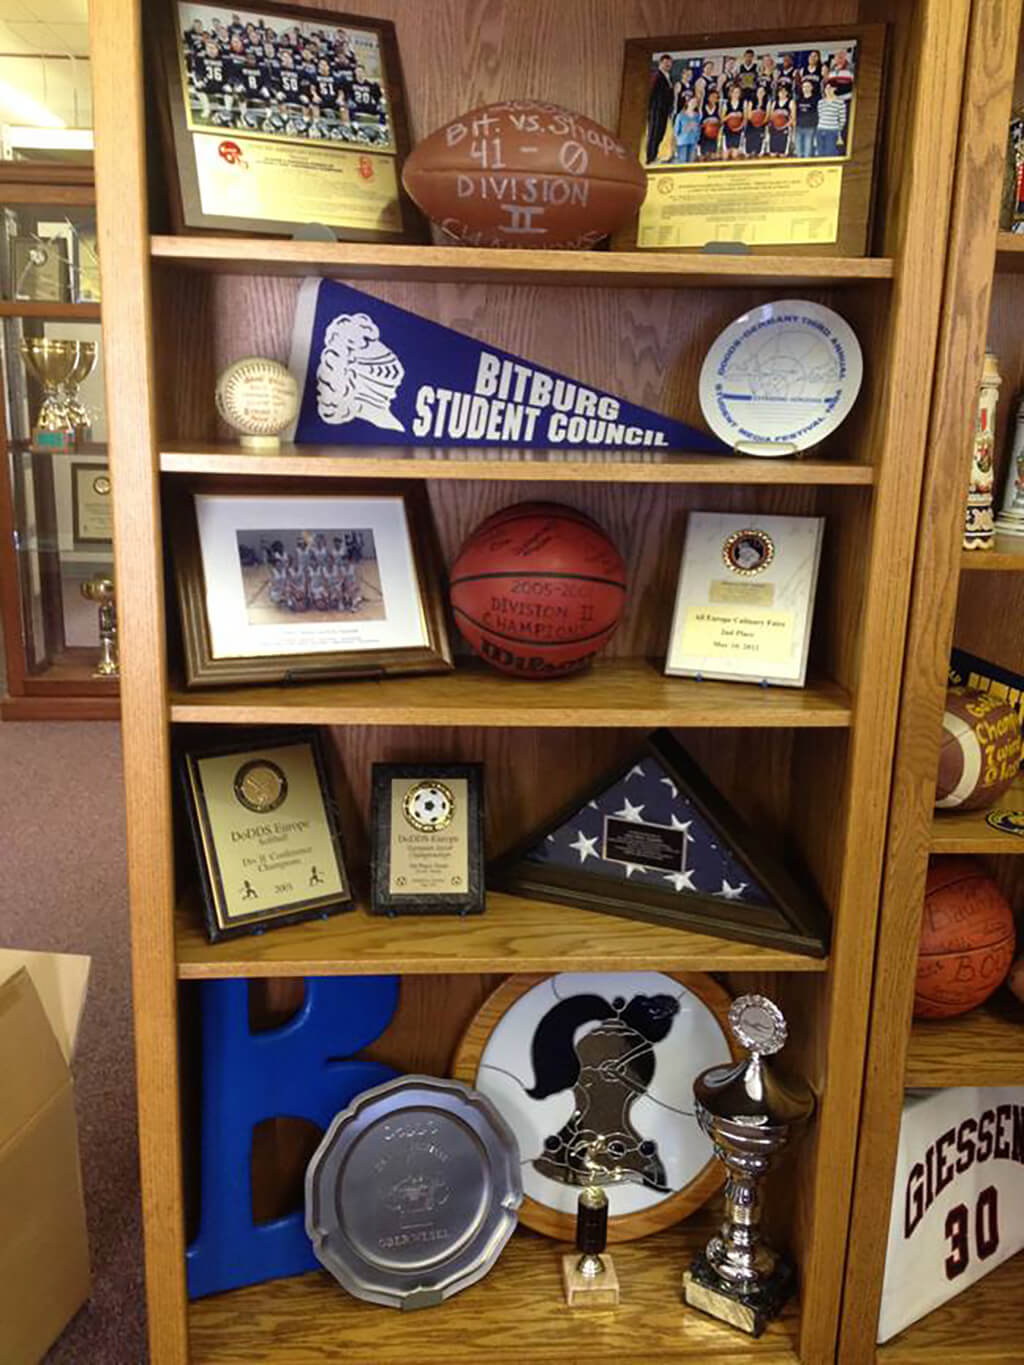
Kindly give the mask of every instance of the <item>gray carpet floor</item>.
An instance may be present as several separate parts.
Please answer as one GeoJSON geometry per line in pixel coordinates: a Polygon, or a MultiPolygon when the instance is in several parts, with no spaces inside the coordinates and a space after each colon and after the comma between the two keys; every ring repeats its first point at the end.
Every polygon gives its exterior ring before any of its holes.
{"type": "Polygon", "coordinates": [[[0,944],[28,949],[86,953],[92,957],[92,971],[74,1070],[76,1098],[93,1274],[93,1294],[46,1357],[54,1365],[139,1365],[147,1359],[138,1183],[123,799],[119,729],[114,723],[48,724],[11,723],[0,726],[0,835],[4,876],[0,877],[0,944]]]}

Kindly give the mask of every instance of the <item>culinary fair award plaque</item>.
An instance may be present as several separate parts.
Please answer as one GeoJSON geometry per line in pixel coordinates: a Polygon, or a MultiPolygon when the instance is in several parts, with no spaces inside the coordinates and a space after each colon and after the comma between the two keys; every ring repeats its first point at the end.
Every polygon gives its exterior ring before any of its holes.
{"type": "Polygon", "coordinates": [[[443,764],[374,764],[372,791],[373,828],[371,862],[372,908],[373,913],[481,913],[484,907],[482,765],[469,763],[443,764]]]}
{"type": "Polygon", "coordinates": [[[207,932],[211,941],[353,908],[320,741],[316,731],[299,731],[262,746],[240,746],[185,753],[181,771],[202,886],[207,932]]]}
{"type": "Polygon", "coordinates": [[[665,672],[671,675],[804,686],[824,518],[693,512],[689,517],[665,672]]]}

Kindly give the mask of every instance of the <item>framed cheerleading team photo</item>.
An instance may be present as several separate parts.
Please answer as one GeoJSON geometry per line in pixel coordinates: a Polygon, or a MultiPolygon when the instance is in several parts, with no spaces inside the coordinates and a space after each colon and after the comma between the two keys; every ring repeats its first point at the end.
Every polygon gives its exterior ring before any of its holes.
{"type": "Polygon", "coordinates": [[[181,495],[172,523],[172,551],[180,613],[186,685],[193,686],[439,672],[452,668],[441,587],[441,575],[426,496],[419,486],[381,492],[353,490],[342,495],[309,494],[285,497],[238,491],[192,491],[181,495]]]}
{"type": "Polygon", "coordinates": [[[285,235],[310,222],[330,228],[339,240],[424,241],[425,222],[401,186],[401,167],[410,145],[395,27],[387,21],[271,3],[247,8],[188,0],[166,0],[159,27],[159,100],[174,229],[191,229],[285,235]]]}
{"type": "Polygon", "coordinates": [[[861,255],[867,252],[882,89],[885,25],[851,26],[704,37],[671,36],[627,41],[619,134],[635,150],[648,175],[648,192],[637,220],[615,238],[616,248],[699,250],[722,243],[753,251],[861,255]]]}

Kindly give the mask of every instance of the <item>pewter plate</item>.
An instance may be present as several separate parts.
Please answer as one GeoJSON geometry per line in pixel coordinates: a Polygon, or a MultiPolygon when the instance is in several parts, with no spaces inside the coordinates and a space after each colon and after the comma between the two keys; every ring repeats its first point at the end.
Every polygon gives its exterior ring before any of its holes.
{"type": "Polygon", "coordinates": [[[306,1229],[319,1262],[354,1296],[384,1305],[409,1309],[433,1306],[479,1280],[491,1269],[515,1227],[522,1196],[519,1150],[513,1133],[487,1098],[460,1082],[421,1076],[403,1077],[362,1093],[335,1118],[306,1171],[306,1229]]]}

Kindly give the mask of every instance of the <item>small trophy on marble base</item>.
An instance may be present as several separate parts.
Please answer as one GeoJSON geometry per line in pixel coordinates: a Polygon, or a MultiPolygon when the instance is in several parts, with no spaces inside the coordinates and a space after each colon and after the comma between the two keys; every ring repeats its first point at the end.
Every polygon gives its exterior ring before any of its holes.
{"type": "Polygon", "coordinates": [[[93,675],[97,678],[119,678],[119,669],[115,591],[113,579],[102,573],[81,583],[81,593],[85,599],[96,603],[98,607],[101,656],[93,675]]]}
{"type": "Polygon", "coordinates": [[[566,1300],[569,1307],[615,1307],[619,1301],[619,1283],[611,1256],[605,1252],[607,1241],[608,1197],[604,1190],[595,1184],[582,1188],[578,1199],[576,1235],[577,1252],[562,1256],[562,1271],[566,1300]]]}
{"type": "Polygon", "coordinates": [[[1018,402],[1013,443],[1002,506],[995,523],[997,533],[1024,537],[1024,394],[1018,402]]]}
{"type": "Polygon", "coordinates": [[[704,1070],[694,1082],[698,1121],[726,1168],[725,1214],[721,1229],[683,1275],[684,1302],[755,1337],[777,1316],[797,1285],[793,1263],[761,1241],[762,1182],[777,1154],[784,1148],[793,1132],[808,1120],[814,1109],[814,1097],[806,1083],[780,1078],[764,1059],[782,1049],[787,1037],[786,1023],[777,1005],[761,995],[740,996],[730,1008],[729,1021],[733,1034],[750,1052],[748,1059],[704,1070]]]}

